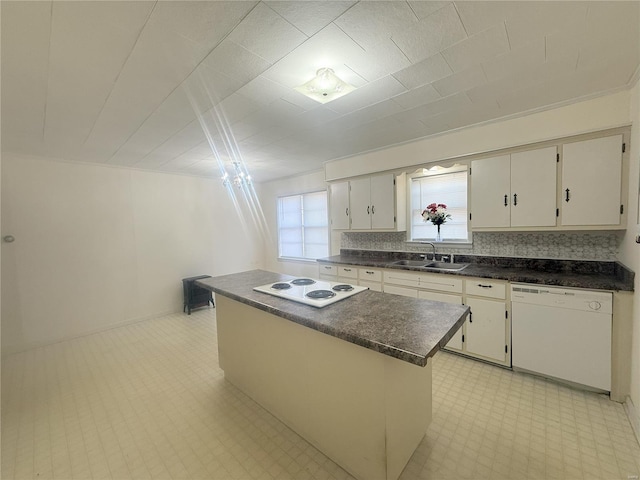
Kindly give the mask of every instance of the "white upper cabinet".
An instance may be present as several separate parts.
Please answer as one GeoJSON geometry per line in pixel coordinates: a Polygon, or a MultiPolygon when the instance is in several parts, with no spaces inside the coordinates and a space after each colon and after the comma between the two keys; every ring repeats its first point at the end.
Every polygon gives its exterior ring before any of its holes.
{"type": "Polygon", "coordinates": [[[471,207],[473,228],[547,227],[556,225],[556,177],[557,147],[545,148],[471,161],[471,207]]]}
{"type": "Polygon", "coordinates": [[[511,154],[511,227],[550,226],[556,226],[557,158],[557,147],[552,147],[511,154]]]}
{"type": "Polygon", "coordinates": [[[343,182],[333,183],[330,187],[330,198],[331,208],[330,212],[331,224],[331,228],[336,229],[350,229],[349,200],[349,184],[348,180],[343,182]]]}
{"type": "Polygon", "coordinates": [[[505,155],[471,161],[471,201],[472,227],[510,227],[510,217],[509,199],[510,191],[510,155],[505,155]]]}
{"type": "Polygon", "coordinates": [[[403,231],[406,227],[406,175],[402,174],[397,177],[393,174],[389,173],[354,179],[347,182],[336,183],[331,185],[331,220],[333,229],[403,231]],[[343,220],[345,216],[349,217],[348,221],[343,220]],[[334,194],[336,198],[334,208],[334,194]],[[345,199],[345,188],[347,192],[345,199]]]}
{"type": "Polygon", "coordinates": [[[621,225],[622,152],[623,135],[614,135],[606,137],[571,143],[563,144],[561,202],[561,225],[566,226],[605,225],[621,225]]]}

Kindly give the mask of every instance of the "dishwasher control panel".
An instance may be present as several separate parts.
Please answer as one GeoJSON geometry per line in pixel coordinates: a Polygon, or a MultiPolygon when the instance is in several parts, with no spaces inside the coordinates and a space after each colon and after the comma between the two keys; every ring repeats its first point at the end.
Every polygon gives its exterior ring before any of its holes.
{"type": "Polygon", "coordinates": [[[599,313],[612,314],[613,298],[612,293],[608,292],[579,289],[570,289],[559,287],[547,286],[528,284],[517,284],[511,284],[511,298],[513,302],[563,308],[586,311],[596,311],[599,313]]]}

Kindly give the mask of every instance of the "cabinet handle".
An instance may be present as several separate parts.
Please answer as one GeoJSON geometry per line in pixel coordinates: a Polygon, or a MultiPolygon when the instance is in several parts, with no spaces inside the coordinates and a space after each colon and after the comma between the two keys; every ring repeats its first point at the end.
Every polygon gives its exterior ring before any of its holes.
{"type": "Polygon", "coordinates": [[[343,270],[347,272],[349,272],[352,270],[349,268],[344,268],[343,270]]]}
{"type": "Polygon", "coordinates": [[[508,206],[508,195],[505,194],[504,197],[504,205],[505,207],[508,206]]]}
{"type": "Polygon", "coordinates": [[[369,216],[370,212],[370,206],[368,206],[367,209],[367,213],[369,216]]]}
{"type": "Polygon", "coordinates": [[[478,284],[477,285],[478,287],[485,288],[490,288],[494,287],[492,285],[478,284]]]}
{"type": "Polygon", "coordinates": [[[349,211],[348,206],[345,210],[345,213],[347,217],[349,215],[349,211]]]}
{"type": "Polygon", "coordinates": [[[512,195],[514,196],[513,205],[516,206],[517,204],[517,194],[512,195]]]}
{"type": "Polygon", "coordinates": [[[565,191],[565,201],[568,202],[570,201],[570,190],[568,187],[565,191]]]}
{"type": "Polygon", "coordinates": [[[472,323],[472,313],[470,310],[469,315],[469,322],[472,323]]]}
{"type": "Polygon", "coordinates": [[[333,267],[328,266],[324,266],[325,269],[329,270],[333,267]]]}
{"type": "Polygon", "coordinates": [[[372,204],[371,209],[372,214],[375,214],[375,205],[374,207],[372,204]]]}
{"type": "Polygon", "coordinates": [[[374,274],[374,272],[372,271],[367,271],[364,273],[369,274],[374,274]]]}

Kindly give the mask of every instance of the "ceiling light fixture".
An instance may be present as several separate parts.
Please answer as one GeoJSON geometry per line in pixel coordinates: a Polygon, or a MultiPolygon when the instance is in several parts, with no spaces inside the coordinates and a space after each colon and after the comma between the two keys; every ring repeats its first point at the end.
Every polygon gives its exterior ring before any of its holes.
{"type": "Polygon", "coordinates": [[[232,176],[225,170],[221,178],[222,182],[225,187],[229,187],[233,185],[239,188],[247,187],[251,186],[252,182],[251,177],[241,163],[242,162],[234,161],[232,164],[234,169],[233,176],[232,176]]]}
{"type": "Polygon", "coordinates": [[[334,71],[330,68],[324,68],[317,70],[317,76],[306,83],[294,89],[308,97],[320,103],[324,104],[347,94],[355,90],[355,87],[345,82],[335,75],[334,71]]]}

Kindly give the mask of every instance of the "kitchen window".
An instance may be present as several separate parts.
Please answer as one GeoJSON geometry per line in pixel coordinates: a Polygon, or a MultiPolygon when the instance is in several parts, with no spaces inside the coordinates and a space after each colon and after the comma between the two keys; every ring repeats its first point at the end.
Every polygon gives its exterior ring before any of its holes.
{"type": "Polygon", "coordinates": [[[425,207],[432,203],[445,204],[451,216],[441,227],[442,240],[449,242],[469,242],[468,214],[467,205],[468,196],[467,189],[467,167],[457,165],[450,168],[434,167],[428,170],[424,168],[421,174],[411,176],[411,208],[410,241],[432,241],[436,238],[437,227],[430,222],[424,222],[421,214],[425,207]]]}
{"type": "Polygon", "coordinates": [[[279,257],[284,258],[310,260],[328,256],[329,248],[329,236],[327,198],[327,191],[319,191],[310,193],[278,197],[278,237],[279,257]]]}

